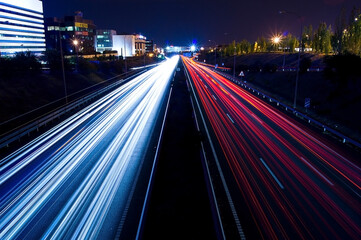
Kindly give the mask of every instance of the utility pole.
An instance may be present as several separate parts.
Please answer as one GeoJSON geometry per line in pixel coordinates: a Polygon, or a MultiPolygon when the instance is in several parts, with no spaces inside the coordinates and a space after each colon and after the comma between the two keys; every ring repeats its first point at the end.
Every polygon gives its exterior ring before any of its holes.
{"type": "Polygon", "coordinates": [[[300,65],[301,49],[303,52],[302,47],[302,42],[303,26],[301,21],[301,28],[299,44],[299,51],[298,55],[297,68],[296,81],[295,85],[294,102],[294,106],[293,104],[294,109],[296,109],[297,103],[296,104],[297,100],[298,86],[299,77],[300,65]]]}
{"type": "Polygon", "coordinates": [[[297,105],[298,84],[299,79],[300,63],[301,51],[303,51],[302,48],[303,45],[302,44],[303,26],[302,21],[303,21],[302,16],[294,12],[284,11],[279,11],[279,14],[290,14],[296,16],[298,20],[299,19],[301,26],[301,28],[299,40],[299,49],[298,56],[297,67],[296,72],[297,70],[296,77],[295,90],[294,97],[294,101],[293,108],[296,109],[297,105]]]}
{"type": "Polygon", "coordinates": [[[235,80],[235,74],[236,60],[236,46],[234,46],[234,60],[233,73],[233,77],[235,80]]]}
{"type": "Polygon", "coordinates": [[[63,51],[62,43],[61,32],[60,23],[59,26],[59,35],[60,51],[61,57],[62,73],[63,81],[64,85],[65,99],[65,103],[68,104],[67,89],[65,74],[64,60],[63,51]]]}

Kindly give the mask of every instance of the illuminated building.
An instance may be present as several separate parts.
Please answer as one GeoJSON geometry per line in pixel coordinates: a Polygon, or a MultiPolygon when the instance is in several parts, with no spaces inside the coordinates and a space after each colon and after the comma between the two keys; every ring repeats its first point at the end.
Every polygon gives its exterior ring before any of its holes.
{"type": "Polygon", "coordinates": [[[45,42],[43,8],[43,3],[39,0],[0,0],[0,52],[1,56],[13,56],[15,53],[29,51],[37,55],[42,54],[45,50],[45,42]]]}
{"type": "Polygon", "coordinates": [[[145,49],[146,53],[153,53],[156,48],[154,43],[153,40],[146,40],[145,45],[145,49]]]}
{"type": "Polygon", "coordinates": [[[113,36],[116,35],[116,31],[115,30],[101,29],[100,30],[96,30],[96,36],[95,41],[96,39],[95,47],[96,45],[96,51],[99,52],[103,53],[105,51],[112,51],[113,49],[113,36]]]}
{"type": "Polygon", "coordinates": [[[63,46],[63,50],[67,53],[72,53],[76,51],[73,42],[75,39],[80,43],[79,52],[86,54],[90,54],[95,52],[95,42],[96,26],[92,20],[84,19],[82,12],[77,11],[74,16],[66,16],[63,18],[48,18],[45,20],[46,32],[46,36],[47,44],[49,49],[59,49],[59,37],[60,35],[62,40],[63,46]]]}
{"type": "Polygon", "coordinates": [[[137,56],[144,55],[146,52],[146,37],[140,34],[135,34],[135,52],[137,56]]]}
{"type": "Polygon", "coordinates": [[[113,46],[112,50],[115,51],[117,51],[119,56],[123,56],[130,57],[134,56],[136,53],[135,47],[136,41],[135,35],[113,35],[113,46]]]}

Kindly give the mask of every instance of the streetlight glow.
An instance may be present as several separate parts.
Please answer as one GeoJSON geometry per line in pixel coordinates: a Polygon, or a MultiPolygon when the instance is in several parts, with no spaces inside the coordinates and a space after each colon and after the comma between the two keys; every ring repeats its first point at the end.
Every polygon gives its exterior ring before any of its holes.
{"type": "Polygon", "coordinates": [[[275,44],[279,44],[281,42],[282,38],[281,36],[275,36],[271,38],[272,43],[275,44]]]}

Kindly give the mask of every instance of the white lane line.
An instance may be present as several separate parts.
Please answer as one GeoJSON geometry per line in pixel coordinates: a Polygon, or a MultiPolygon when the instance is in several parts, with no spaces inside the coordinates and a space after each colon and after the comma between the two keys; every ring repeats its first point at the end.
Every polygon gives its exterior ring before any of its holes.
{"type": "MultiPolygon", "coordinates": [[[[203,141],[201,141],[201,145],[202,151],[204,158],[204,162],[206,167],[207,173],[208,178],[212,192],[212,195],[217,214],[218,219],[222,234],[224,240],[225,239],[226,239],[224,231],[223,225],[220,214],[217,200],[213,184],[210,172],[206,155],[204,147],[203,141]]],[[[197,117],[195,110],[195,107],[192,99],[190,95],[190,99],[194,116],[198,132],[200,132],[200,129],[197,117]]],[[[188,81],[186,81],[187,83],[188,85],[188,81]]]]}
{"type": "Polygon", "coordinates": [[[188,80],[190,84],[193,94],[194,98],[196,101],[198,110],[200,114],[207,136],[216,164],[218,172],[219,172],[223,187],[226,193],[227,199],[231,209],[233,217],[235,221],[239,235],[240,235],[240,239],[245,240],[246,238],[237,213],[235,208],[234,203],[232,198],[227,184],[217,156],[216,151],[214,147],[212,139],[211,139],[209,131],[205,121],[205,119],[202,112],[199,101],[197,99],[196,93],[193,86],[191,79],[187,71],[188,80]]]}
{"type": "Polygon", "coordinates": [[[263,125],[264,124],[262,120],[254,114],[251,114],[257,121],[263,125]]]}
{"type": "Polygon", "coordinates": [[[136,240],[140,239],[141,235],[141,231],[143,227],[143,220],[145,216],[146,210],[147,205],[149,200],[150,192],[153,181],[154,180],[155,168],[156,167],[160,148],[161,141],[163,137],[163,133],[166,119],[168,112],[169,105],[172,94],[172,90],[173,88],[171,87],[167,103],[166,110],[164,116],[160,133],[157,146],[156,152],[154,157],[153,164],[150,177],[149,178],[148,186],[147,189],[141,215],[139,222],[136,238],[135,237],[136,240]]]}
{"type": "Polygon", "coordinates": [[[235,123],[228,113],[226,114],[230,120],[233,124],[235,123]]]}
{"type": "Polygon", "coordinates": [[[215,96],[213,94],[212,97],[216,100],[217,100],[215,96]]]}
{"type": "Polygon", "coordinates": [[[278,184],[282,190],[283,188],[284,190],[284,187],[272,171],[264,161],[261,157],[260,159],[262,163],[266,168],[268,171],[272,176],[278,184]]]}
{"type": "Polygon", "coordinates": [[[302,157],[301,156],[301,160],[305,163],[314,171],[322,178],[328,183],[332,186],[334,186],[334,184],[322,174],[314,167],[305,159],[302,157]]]}

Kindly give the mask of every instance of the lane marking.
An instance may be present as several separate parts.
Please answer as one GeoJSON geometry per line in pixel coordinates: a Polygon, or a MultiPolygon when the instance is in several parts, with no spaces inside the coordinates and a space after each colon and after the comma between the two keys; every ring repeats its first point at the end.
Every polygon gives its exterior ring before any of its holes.
{"type": "Polygon", "coordinates": [[[264,123],[261,119],[254,114],[252,113],[251,115],[261,124],[263,125],[264,123]]]}
{"type": "Polygon", "coordinates": [[[235,123],[228,113],[226,114],[230,120],[233,124],[235,123]]]}
{"type": "Polygon", "coordinates": [[[266,168],[268,171],[272,176],[278,184],[282,190],[283,188],[284,190],[284,187],[272,171],[264,161],[261,157],[260,159],[262,163],[266,168]]]}
{"type": "Polygon", "coordinates": [[[313,166],[305,159],[302,157],[301,156],[301,160],[305,163],[315,172],[322,178],[332,186],[334,186],[334,184],[322,174],[313,166]]]}
{"type": "Polygon", "coordinates": [[[212,97],[216,100],[217,100],[215,96],[213,94],[212,97]]]}
{"type": "Polygon", "coordinates": [[[196,101],[198,110],[200,113],[203,125],[207,134],[207,137],[216,163],[217,169],[220,175],[223,187],[226,193],[227,199],[231,209],[233,217],[235,221],[239,235],[242,240],[245,240],[246,238],[237,213],[227,184],[217,156],[216,151],[213,144],[205,119],[201,110],[201,108],[198,100],[197,99],[195,91],[191,80],[190,80],[188,72],[187,71],[188,80],[190,83],[191,88],[193,93],[193,95],[196,101]]]}
{"type": "MultiPolygon", "coordinates": [[[[214,201],[214,206],[215,204],[218,219],[222,234],[224,240],[225,239],[226,239],[223,226],[222,220],[220,214],[217,200],[213,184],[210,172],[206,155],[204,147],[203,141],[201,141],[201,145],[202,151],[204,158],[204,162],[206,167],[207,173],[208,178],[212,192],[212,196],[214,201]]],[[[195,121],[198,132],[200,132],[200,129],[196,113],[195,111],[195,107],[192,99],[190,95],[190,97],[191,103],[195,121]]],[[[187,83],[188,85],[188,81],[186,81],[187,83]]]]}
{"type": "Polygon", "coordinates": [[[170,100],[172,93],[173,88],[171,87],[167,103],[166,110],[164,116],[160,133],[159,137],[156,151],[152,167],[151,173],[148,184],[147,190],[144,201],[141,215],[138,227],[136,238],[135,237],[136,240],[140,239],[141,235],[141,230],[142,232],[144,219],[146,213],[146,209],[148,204],[150,193],[151,188],[153,183],[155,171],[155,167],[156,167],[158,158],[161,141],[163,137],[163,133],[165,125],[166,117],[167,117],[170,100]]]}

